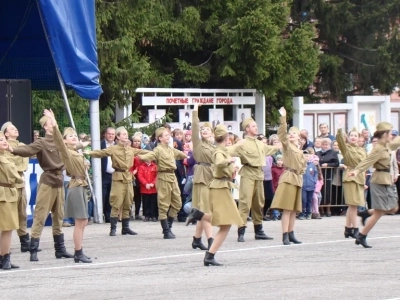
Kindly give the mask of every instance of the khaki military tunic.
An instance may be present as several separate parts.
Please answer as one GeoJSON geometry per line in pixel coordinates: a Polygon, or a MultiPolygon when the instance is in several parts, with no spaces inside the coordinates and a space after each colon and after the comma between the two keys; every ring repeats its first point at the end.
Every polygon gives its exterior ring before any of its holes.
{"type": "MultiPolygon", "coordinates": [[[[60,153],[65,166],[67,175],[71,177],[71,179],[68,184],[68,189],[66,197],[65,210],[64,214],[66,218],[83,219],[88,219],[88,212],[87,193],[86,188],[88,184],[86,180],[86,160],[82,153],[78,152],[76,148],[68,148],[64,142],[63,137],[57,126],[53,127],[54,141],[57,149],[60,153]]],[[[82,145],[78,144],[77,148],[82,148],[82,145]]]]}
{"type": "MultiPolygon", "coordinates": [[[[25,236],[27,233],[27,200],[25,186],[25,182],[20,183],[15,185],[18,192],[18,211],[19,227],[17,231],[18,236],[25,236]]],[[[16,164],[17,171],[22,178],[24,178],[24,173],[28,168],[29,158],[25,157],[21,157],[10,153],[10,158],[16,164]]],[[[15,140],[8,140],[9,145],[13,148],[17,147],[25,144],[15,140]]]]}
{"type": "Polygon", "coordinates": [[[372,208],[385,211],[388,211],[394,208],[398,207],[397,199],[397,195],[390,171],[390,164],[391,158],[389,153],[400,146],[400,137],[398,137],[388,144],[383,144],[378,142],[366,159],[360,162],[354,169],[358,172],[365,172],[371,165],[375,170],[372,175],[370,184],[371,200],[371,204],[372,208]]]}
{"type": "Polygon", "coordinates": [[[119,144],[111,146],[105,149],[90,151],[89,156],[96,158],[102,158],[110,155],[112,162],[112,167],[116,170],[112,175],[112,182],[110,196],[110,204],[112,208],[111,213],[111,217],[115,218],[118,217],[118,213],[122,206],[122,219],[129,219],[132,206],[134,193],[132,184],[133,176],[129,170],[134,164],[134,156],[147,153],[150,151],[129,147],[131,146],[126,146],[119,143],[119,144]]]}
{"type": "Polygon", "coordinates": [[[158,166],[158,171],[156,183],[159,213],[159,219],[163,220],[167,218],[167,212],[169,217],[175,217],[181,208],[182,204],[180,191],[174,171],[177,167],[176,166],[175,160],[181,160],[187,157],[187,154],[163,144],[159,143],[153,151],[143,155],[137,155],[141,160],[149,162],[154,160],[158,166]]]}
{"type": "Polygon", "coordinates": [[[14,163],[8,154],[3,151],[0,151],[0,231],[7,231],[14,230],[19,228],[18,215],[18,191],[16,186],[22,184],[23,180],[17,171],[17,169],[14,163]]]}
{"type": "Polygon", "coordinates": [[[62,235],[62,226],[64,214],[64,194],[63,177],[62,173],[64,165],[58,152],[55,145],[53,135],[47,133],[44,138],[39,138],[31,144],[19,146],[13,149],[13,154],[24,157],[31,157],[36,155],[40,165],[44,172],[42,173],[37,190],[36,203],[32,228],[31,232],[31,236],[35,238],[40,238],[44,225],[50,211],[52,214],[52,225],[53,235],[62,235]]]}
{"type": "Polygon", "coordinates": [[[231,162],[231,157],[228,153],[226,148],[218,145],[213,156],[213,164],[212,166],[213,178],[209,186],[210,192],[209,191],[211,214],[211,223],[213,226],[230,225],[237,225],[240,227],[244,226],[235,202],[232,196],[231,189],[236,188],[232,181],[232,177],[235,169],[234,163],[231,162]]]}
{"type": "Polygon", "coordinates": [[[280,119],[280,125],[278,129],[278,136],[283,148],[283,162],[286,169],[280,178],[277,189],[275,193],[273,201],[271,205],[271,209],[278,209],[302,212],[302,196],[303,174],[305,173],[306,163],[302,150],[295,145],[289,142],[287,134],[287,126],[286,117],[282,116],[280,119]]]}
{"type": "Polygon", "coordinates": [[[336,140],[338,143],[339,148],[344,158],[344,162],[347,167],[344,172],[343,177],[343,189],[345,201],[347,205],[361,206],[365,205],[364,189],[365,181],[365,173],[361,172],[355,177],[348,176],[349,171],[354,169],[357,165],[367,157],[367,153],[363,147],[354,146],[346,142],[343,136],[342,129],[339,129],[336,136],[336,140]]]}
{"type": "Polygon", "coordinates": [[[212,180],[213,176],[211,168],[212,161],[212,157],[215,151],[215,147],[209,141],[205,140],[200,137],[200,127],[198,115],[198,111],[193,111],[192,116],[192,132],[193,156],[197,163],[197,164],[194,168],[193,182],[192,197],[192,207],[197,208],[204,212],[209,213],[210,211],[209,190],[208,186],[212,180]]]}
{"type": "Polygon", "coordinates": [[[230,147],[228,150],[229,154],[240,158],[243,165],[239,172],[241,176],[239,192],[239,211],[244,225],[246,226],[250,208],[254,226],[262,224],[263,218],[263,208],[265,203],[263,182],[264,176],[262,169],[266,164],[265,156],[269,156],[274,154],[279,150],[278,147],[272,146],[268,146],[254,137],[246,137],[243,145],[230,147]]]}

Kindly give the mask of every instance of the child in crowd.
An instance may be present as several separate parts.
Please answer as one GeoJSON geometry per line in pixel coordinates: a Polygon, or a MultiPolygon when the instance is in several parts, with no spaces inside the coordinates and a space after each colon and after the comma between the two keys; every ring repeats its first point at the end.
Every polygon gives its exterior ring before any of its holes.
{"type": "Polygon", "coordinates": [[[318,171],[318,178],[314,191],[312,205],[312,219],[321,219],[321,217],[319,213],[319,205],[322,198],[321,190],[324,183],[324,181],[322,172],[321,168],[319,164],[319,157],[315,155],[313,158],[313,162],[316,167],[318,171]]]}
{"type": "Polygon", "coordinates": [[[313,162],[314,161],[310,161],[310,156],[307,150],[304,150],[303,153],[305,159],[307,163],[307,166],[304,174],[303,175],[302,198],[302,212],[299,216],[299,220],[305,220],[303,219],[311,220],[311,209],[312,201],[315,189],[318,179],[318,172],[317,168],[313,162]]]}
{"type": "MultiPolygon", "coordinates": [[[[272,178],[273,192],[274,194],[278,186],[280,177],[284,173],[285,169],[284,166],[283,157],[281,154],[277,154],[275,158],[276,160],[276,164],[271,167],[272,178]]],[[[279,219],[279,214],[278,210],[273,210],[272,212],[272,216],[271,220],[276,221],[279,219]]]]}
{"type": "Polygon", "coordinates": [[[137,169],[137,178],[140,185],[140,192],[142,197],[143,207],[143,213],[144,217],[143,221],[146,222],[150,221],[157,222],[158,213],[157,196],[157,191],[155,186],[157,175],[157,167],[154,161],[147,162],[141,163],[137,169]]]}

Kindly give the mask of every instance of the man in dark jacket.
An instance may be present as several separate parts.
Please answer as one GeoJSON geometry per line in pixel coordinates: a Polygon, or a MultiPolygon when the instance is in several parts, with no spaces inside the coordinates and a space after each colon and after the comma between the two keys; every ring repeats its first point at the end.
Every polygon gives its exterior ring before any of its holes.
{"type": "MultiPolygon", "coordinates": [[[[104,220],[106,223],[110,223],[111,206],[110,203],[110,195],[112,180],[112,175],[114,171],[110,157],[105,157],[101,159],[102,175],[102,184],[103,208],[104,220]]],[[[104,132],[103,136],[103,140],[101,142],[101,149],[105,149],[115,144],[114,139],[115,141],[115,129],[109,126],[104,132]]]]}
{"type": "Polygon", "coordinates": [[[339,167],[339,160],[337,152],[331,149],[331,142],[329,138],[323,138],[321,145],[321,150],[316,153],[320,160],[319,162],[322,169],[323,176],[325,180],[325,182],[321,192],[322,194],[322,205],[326,205],[326,216],[331,218],[331,213],[330,206],[332,199],[331,200],[332,194],[332,181],[334,172],[334,168],[339,167]]]}

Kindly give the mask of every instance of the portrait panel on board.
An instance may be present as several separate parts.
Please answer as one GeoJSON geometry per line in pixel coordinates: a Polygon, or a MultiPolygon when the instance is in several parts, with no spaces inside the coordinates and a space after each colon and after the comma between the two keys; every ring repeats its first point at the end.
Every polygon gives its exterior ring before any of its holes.
{"type": "Polygon", "coordinates": [[[223,109],[209,109],[209,121],[213,128],[215,128],[217,125],[225,123],[224,122],[223,109]]]}
{"type": "Polygon", "coordinates": [[[227,131],[237,135],[239,134],[239,131],[238,122],[234,121],[225,121],[224,124],[227,128],[227,131]]]}
{"type": "Polygon", "coordinates": [[[160,120],[162,118],[166,115],[166,110],[164,109],[156,109],[158,110],[153,109],[149,109],[148,112],[148,116],[149,122],[150,124],[155,122],[156,121],[160,120]]]}
{"type": "Polygon", "coordinates": [[[243,132],[244,130],[244,128],[242,128],[242,124],[245,119],[250,118],[251,118],[251,109],[249,108],[245,108],[243,109],[237,109],[237,121],[239,125],[239,132],[243,132]]]}
{"type": "Polygon", "coordinates": [[[185,130],[192,130],[192,110],[180,109],[179,112],[179,117],[180,129],[185,130]]]}

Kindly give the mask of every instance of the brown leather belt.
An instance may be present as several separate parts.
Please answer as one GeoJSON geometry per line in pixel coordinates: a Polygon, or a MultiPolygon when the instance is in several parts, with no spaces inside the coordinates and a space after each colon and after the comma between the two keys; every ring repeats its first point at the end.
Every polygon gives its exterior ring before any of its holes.
{"type": "Polygon", "coordinates": [[[169,173],[173,174],[174,172],[174,170],[161,170],[157,172],[162,173],[169,173]]]}
{"type": "Polygon", "coordinates": [[[14,184],[12,184],[4,183],[0,182],[0,187],[13,188],[15,187],[14,184]]]}
{"type": "Polygon", "coordinates": [[[289,168],[286,168],[284,169],[297,175],[298,175],[297,172],[297,170],[289,168]]]}
{"type": "Polygon", "coordinates": [[[260,167],[249,165],[251,164],[246,163],[242,165],[245,166],[252,168],[258,168],[260,167]]]}
{"type": "Polygon", "coordinates": [[[211,163],[206,163],[200,162],[196,164],[198,164],[198,165],[210,167],[211,165],[211,163]]]}
{"type": "Polygon", "coordinates": [[[123,173],[127,171],[123,169],[122,169],[114,168],[115,172],[122,172],[123,173]]]}
{"type": "Polygon", "coordinates": [[[221,178],[216,178],[214,179],[225,181],[230,181],[234,180],[231,178],[223,177],[221,178]]]}
{"type": "Polygon", "coordinates": [[[71,176],[71,179],[80,180],[84,180],[87,178],[84,176],[71,176]]]}
{"type": "Polygon", "coordinates": [[[390,173],[390,169],[375,169],[376,171],[381,172],[385,172],[390,173]]]}
{"type": "Polygon", "coordinates": [[[48,170],[44,171],[44,172],[56,175],[62,175],[62,171],[60,170],[48,170]]]}

